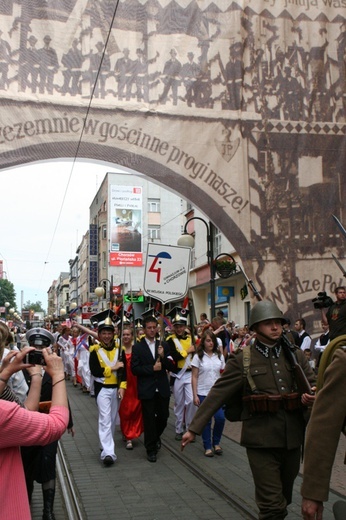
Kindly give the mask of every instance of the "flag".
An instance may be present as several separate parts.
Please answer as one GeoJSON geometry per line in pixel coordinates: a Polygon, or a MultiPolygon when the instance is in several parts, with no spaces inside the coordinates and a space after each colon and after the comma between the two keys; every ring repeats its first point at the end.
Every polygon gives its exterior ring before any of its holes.
{"type": "Polygon", "coordinates": [[[87,350],[89,350],[88,337],[89,334],[88,333],[84,333],[83,335],[78,338],[78,341],[76,345],[76,349],[73,357],[76,357],[77,354],[81,347],[82,349],[83,345],[87,350]]]}

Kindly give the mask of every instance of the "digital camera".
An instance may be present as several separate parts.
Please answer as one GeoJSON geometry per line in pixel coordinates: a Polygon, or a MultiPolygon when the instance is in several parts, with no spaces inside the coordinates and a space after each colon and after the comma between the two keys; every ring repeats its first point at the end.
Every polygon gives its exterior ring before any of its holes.
{"type": "Polygon", "coordinates": [[[35,350],[28,353],[27,352],[25,359],[25,363],[30,364],[40,365],[44,365],[46,364],[44,359],[42,351],[39,350],[35,350]]]}

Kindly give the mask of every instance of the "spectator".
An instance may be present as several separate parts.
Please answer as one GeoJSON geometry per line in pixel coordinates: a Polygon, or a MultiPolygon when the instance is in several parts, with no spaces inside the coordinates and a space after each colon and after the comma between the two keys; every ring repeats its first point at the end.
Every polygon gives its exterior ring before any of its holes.
{"type": "Polygon", "coordinates": [[[318,369],[321,357],[326,347],[329,343],[330,342],[329,333],[329,325],[322,322],[321,325],[323,332],[317,340],[313,348],[314,348],[314,355],[316,362],[316,368],[318,369]]]}
{"type": "MultiPolygon", "coordinates": [[[[192,386],[194,402],[196,406],[200,405],[208,394],[212,386],[219,377],[225,366],[225,360],[223,354],[220,353],[215,334],[207,330],[202,336],[197,352],[194,356],[192,362],[192,386]]],[[[225,422],[224,410],[221,406],[214,414],[214,425],[212,433],[211,425],[212,419],[209,420],[202,433],[203,443],[206,457],[211,457],[215,454],[222,455],[222,449],[220,445],[221,438],[225,422]]]]}
{"type": "Polygon", "coordinates": [[[336,288],[334,293],[336,297],[336,301],[328,308],[321,308],[322,316],[322,320],[323,324],[329,325],[329,337],[330,341],[341,335],[346,334],[346,291],[345,287],[341,286],[336,288]]]}
{"type": "MultiPolygon", "coordinates": [[[[0,448],[0,462],[1,466],[0,483],[1,516],[8,519],[13,518],[24,520],[31,520],[28,497],[19,447],[24,446],[30,446],[34,444],[42,446],[58,440],[64,432],[68,423],[68,408],[63,365],[61,360],[55,353],[49,354],[48,349],[43,349],[43,355],[46,364],[45,371],[50,375],[52,382],[52,401],[49,414],[43,414],[32,412],[20,407],[16,403],[0,400],[0,425],[1,429],[0,448]]],[[[26,349],[14,354],[18,361],[23,361],[18,366],[19,371],[29,366],[23,362],[26,352],[26,349]]],[[[11,372],[8,368],[4,368],[1,373],[0,385],[6,384],[11,372]]]]}
{"type": "Polygon", "coordinates": [[[291,322],[289,318],[285,317],[286,322],[283,326],[284,331],[286,334],[290,342],[296,345],[299,340],[299,336],[298,332],[292,329],[291,328],[291,322]]]}
{"type": "Polygon", "coordinates": [[[309,334],[305,331],[306,323],[304,319],[300,318],[296,320],[295,325],[295,329],[298,334],[299,337],[296,341],[296,345],[303,351],[306,349],[310,349],[311,343],[311,338],[309,334]]]}
{"type": "MultiPolygon", "coordinates": [[[[42,520],[54,520],[54,514],[53,510],[55,494],[56,480],[56,465],[57,441],[52,442],[44,445],[28,445],[22,446],[21,451],[27,488],[27,492],[30,503],[33,491],[34,481],[38,482],[42,485],[43,503],[43,513],[42,520]]],[[[41,389],[39,398],[40,402],[39,411],[43,414],[48,412],[51,406],[54,381],[50,374],[41,367],[41,374],[42,378],[41,389]]],[[[42,328],[35,328],[28,331],[26,335],[29,345],[34,347],[42,355],[42,347],[49,347],[53,351],[52,347],[54,340],[53,335],[48,331],[42,328]]],[[[67,431],[74,436],[74,432],[71,413],[70,413],[67,427],[67,431]]],[[[31,390],[31,386],[36,383],[36,378],[27,373],[27,381],[31,390]]]]}

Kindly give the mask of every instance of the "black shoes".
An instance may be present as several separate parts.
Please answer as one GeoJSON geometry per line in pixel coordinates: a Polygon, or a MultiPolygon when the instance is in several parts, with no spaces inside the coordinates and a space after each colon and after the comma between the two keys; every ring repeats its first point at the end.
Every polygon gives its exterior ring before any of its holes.
{"type": "Polygon", "coordinates": [[[106,467],[110,466],[114,464],[114,462],[111,456],[106,456],[103,461],[103,463],[106,467]]]}
{"type": "Polygon", "coordinates": [[[151,452],[147,453],[147,459],[148,461],[153,463],[157,461],[156,453],[154,452],[151,452]]]}

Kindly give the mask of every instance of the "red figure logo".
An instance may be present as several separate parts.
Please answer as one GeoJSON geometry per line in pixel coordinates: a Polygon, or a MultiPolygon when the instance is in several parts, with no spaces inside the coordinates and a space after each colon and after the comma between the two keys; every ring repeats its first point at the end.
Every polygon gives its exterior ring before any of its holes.
{"type": "MultiPolygon", "coordinates": [[[[154,259],[152,263],[149,268],[149,272],[154,273],[156,273],[156,282],[160,284],[161,278],[161,267],[158,266],[161,265],[161,258],[170,259],[172,258],[170,254],[166,252],[160,252],[158,255],[154,256],[154,259]]],[[[154,255],[150,255],[148,256],[152,256],[154,255]]]]}

